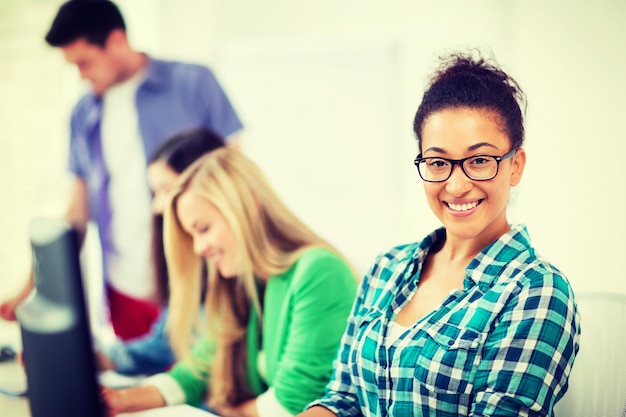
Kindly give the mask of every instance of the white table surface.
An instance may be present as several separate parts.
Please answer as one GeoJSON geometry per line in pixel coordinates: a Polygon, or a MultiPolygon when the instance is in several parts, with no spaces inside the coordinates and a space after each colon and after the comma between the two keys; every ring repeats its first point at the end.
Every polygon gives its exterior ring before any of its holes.
{"type": "MultiPolygon", "coordinates": [[[[180,417],[219,417],[211,413],[186,405],[180,405],[155,409],[132,413],[123,413],[118,415],[118,417],[169,417],[173,416],[180,417]]],[[[25,384],[25,376],[23,370],[19,364],[15,362],[0,363],[0,387],[4,389],[16,388],[21,389],[25,384]]],[[[13,398],[6,395],[0,394],[0,416],[5,417],[30,417],[31,415],[27,398],[13,398]]]]}
{"type": "MultiPolygon", "coordinates": [[[[23,370],[20,365],[15,362],[2,362],[0,365],[0,388],[13,391],[18,391],[23,389],[26,385],[26,378],[23,370]]],[[[30,409],[27,399],[23,398],[13,398],[0,393],[0,415],[3,417],[30,417],[30,409]]],[[[12,346],[17,350],[21,348],[19,325],[15,322],[7,322],[0,319],[0,346],[4,346],[8,345],[12,346]]]]}

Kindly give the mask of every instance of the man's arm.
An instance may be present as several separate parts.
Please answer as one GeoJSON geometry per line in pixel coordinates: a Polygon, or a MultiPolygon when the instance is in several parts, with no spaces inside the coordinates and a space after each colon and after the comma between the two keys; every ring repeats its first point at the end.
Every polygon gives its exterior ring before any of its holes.
{"type": "Polygon", "coordinates": [[[30,293],[33,286],[33,282],[32,271],[24,285],[17,294],[10,298],[4,301],[0,305],[0,318],[9,321],[15,321],[16,319],[15,312],[16,308],[30,293]]]}
{"type": "MultiPolygon", "coordinates": [[[[87,224],[89,217],[86,185],[83,179],[79,177],[74,177],[71,186],[68,204],[64,216],[65,220],[74,227],[75,227],[79,234],[79,239],[81,246],[84,239],[87,224]]],[[[15,310],[17,307],[31,292],[34,284],[33,277],[32,264],[25,284],[14,296],[0,303],[0,318],[9,321],[16,321],[15,310]]]]}
{"type": "Polygon", "coordinates": [[[78,231],[79,235],[79,240],[82,247],[89,218],[88,201],[87,187],[83,178],[78,177],[74,177],[70,189],[68,203],[63,217],[68,223],[78,231]]]}

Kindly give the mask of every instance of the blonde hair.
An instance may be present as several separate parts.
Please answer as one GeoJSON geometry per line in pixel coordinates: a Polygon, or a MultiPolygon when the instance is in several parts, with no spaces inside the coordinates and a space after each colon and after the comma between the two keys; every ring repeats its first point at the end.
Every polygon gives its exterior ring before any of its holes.
{"type": "Polygon", "coordinates": [[[178,357],[188,357],[191,338],[197,318],[199,305],[188,301],[200,299],[201,259],[194,254],[192,237],[183,230],[177,212],[177,201],[183,193],[191,191],[204,198],[216,207],[225,218],[238,244],[238,276],[234,279],[224,279],[214,267],[208,264],[208,279],[206,305],[209,335],[216,343],[215,353],[211,360],[208,385],[209,389],[209,404],[213,407],[233,406],[254,396],[246,380],[246,331],[251,307],[262,317],[261,298],[257,285],[263,285],[269,277],[285,272],[296,262],[303,252],[313,247],[324,247],[339,253],[303,223],[285,206],[272,189],[259,168],[239,151],[224,148],[214,151],[199,159],[181,175],[164,214],[164,244],[170,279],[170,314],[168,322],[172,346],[178,357]]]}

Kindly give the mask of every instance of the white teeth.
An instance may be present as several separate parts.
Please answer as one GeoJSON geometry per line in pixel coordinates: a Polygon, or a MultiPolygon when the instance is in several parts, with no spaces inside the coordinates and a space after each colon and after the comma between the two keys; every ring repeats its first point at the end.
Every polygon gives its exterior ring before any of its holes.
{"type": "Polygon", "coordinates": [[[478,205],[478,201],[475,201],[475,202],[467,204],[468,203],[462,204],[460,204],[448,203],[448,207],[453,210],[456,211],[466,211],[474,208],[478,205]]]}

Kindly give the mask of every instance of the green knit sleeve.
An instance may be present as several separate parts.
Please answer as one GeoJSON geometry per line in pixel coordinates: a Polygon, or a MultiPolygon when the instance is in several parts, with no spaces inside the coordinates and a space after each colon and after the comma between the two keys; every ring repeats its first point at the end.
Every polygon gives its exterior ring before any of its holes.
{"type": "Polygon", "coordinates": [[[215,348],[214,344],[206,337],[203,337],[194,344],[190,357],[177,362],[167,374],[175,380],[180,386],[185,394],[187,404],[195,406],[199,405],[204,401],[208,388],[207,386],[211,361],[215,348]]]}
{"type": "Polygon", "coordinates": [[[298,261],[292,273],[289,304],[286,312],[288,317],[287,333],[282,341],[284,345],[270,385],[274,387],[277,399],[286,409],[295,414],[301,412],[307,404],[323,395],[324,389],[330,378],[333,361],[346,326],[348,316],[355,298],[357,281],[348,265],[337,255],[325,249],[314,249],[305,253],[298,261]]]}

